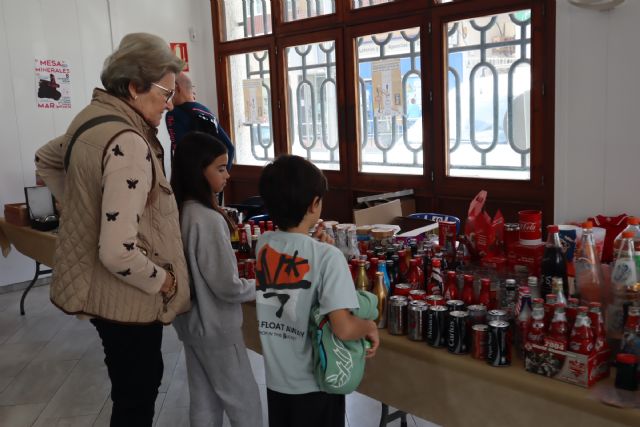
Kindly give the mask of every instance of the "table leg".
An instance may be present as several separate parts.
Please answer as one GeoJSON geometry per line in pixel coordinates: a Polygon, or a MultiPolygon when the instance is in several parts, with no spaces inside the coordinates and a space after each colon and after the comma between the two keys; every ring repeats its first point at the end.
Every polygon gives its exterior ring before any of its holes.
{"type": "Polygon", "coordinates": [[[395,420],[399,418],[401,419],[401,427],[407,427],[407,418],[406,420],[407,413],[403,411],[397,410],[390,414],[389,413],[389,407],[386,403],[381,403],[382,407],[379,427],[386,427],[390,423],[395,420]]]}
{"type": "Polygon", "coordinates": [[[36,261],[36,265],[35,274],[32,280],[28,286],[24,291],[21,298],[20,305],[20,314],[25,315],[24,305],[24,301],[26,296],[37,280],[41,274],[49,274],[53,271],[51,269],[47,269],[41,270],[40,269],[41,264],[36,261]]]}

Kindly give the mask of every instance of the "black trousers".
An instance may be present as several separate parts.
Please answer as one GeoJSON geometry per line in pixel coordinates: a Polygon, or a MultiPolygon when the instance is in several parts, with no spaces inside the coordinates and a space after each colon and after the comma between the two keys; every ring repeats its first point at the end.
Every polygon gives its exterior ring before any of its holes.
{"type": "Polygon", "coordinates": [[[316,392],[304,394],[285,394],[267,389],[269,427],[345,427],[345,395],[331,394],[321,392],[316,392]]]}
{"type": "Polygon", "coordinates": [[[127,325],[115,323],[99,319],[91,319],[92,323],[96,328],[102,341],[105,354],[105,362],[112,385],[111,394],[113,405],[110,427],[152,427],[156,399],[163,374],[163,363],[161,350],[162,336],[162,324],[140,325],[127,325]]]}

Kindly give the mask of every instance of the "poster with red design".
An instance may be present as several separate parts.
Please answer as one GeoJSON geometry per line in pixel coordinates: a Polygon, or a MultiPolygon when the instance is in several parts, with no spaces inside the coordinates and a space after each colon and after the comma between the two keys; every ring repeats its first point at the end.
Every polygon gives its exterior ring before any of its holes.
{"type": "Polygon", "coordinates": [[[37,109],[71,109],[71,89],[70,68],[67,62],[63,60],[46,58],[48,59],[35,59],[34,65],[35,77],[35,85],[37,93],[37,109]]]}
{"type": "Polygon", "coordinates": [[[187,46],[187,42],[170,42],[170,47],[176,56],[181,59],[185,62],[185,66],[183,71],[188,72],[189,70],[189,62],[187,46]]]}

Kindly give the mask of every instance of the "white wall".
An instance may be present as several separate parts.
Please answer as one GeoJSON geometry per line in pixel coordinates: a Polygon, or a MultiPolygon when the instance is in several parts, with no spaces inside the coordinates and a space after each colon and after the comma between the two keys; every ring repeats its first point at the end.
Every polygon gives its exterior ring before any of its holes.
{"type": "Polygon", "coordinates": [[[640,0],[628,0],[612,11],[602,12],[581,9],[569,4],[567,0],[557,0],[556,88],[555,191],[555,222],[583,219],[587,216],[598,214],[615,215],[621,213],[640,215],[640,200],[635,180],[640,160],[640,139],[639,135],[640,113],[640,86],[638,70],[640,70],[640,46],[637,27],[640,20],[640,0]]]}
{"type": "MultiPolygon", "coordinates": [[[[47,141],[63,132],[75,114],[89,103],[93,87],[100,86],[99,77],[104,60],[125,34],[132,32],[152,32],[168,41],[188,42],[190,73],[198,88],[198,99],[216,111],[216,101],[210,3],[206,0],[55,0],[0,0],[0,100],[0,207],[7,203],[24,201],[23,187],[33,185],[35,181],[33,160],[36,149],[47,141]],[[39,110],[36,106],[36,91],[33,64],[35,59],[49,58],[66,60],[70,66],[72,83],[72,110],[39,110]],[[197,38],[191,41],[188,34],[191,27],[197,38]]],[[[33,275],[34,262],[13,250],[7,259],[0,257],[0,286],[27,280],[33,275]]],[[[166,129],[162,124],[159,136],[166,148],[169,144],[166,129]]]]}

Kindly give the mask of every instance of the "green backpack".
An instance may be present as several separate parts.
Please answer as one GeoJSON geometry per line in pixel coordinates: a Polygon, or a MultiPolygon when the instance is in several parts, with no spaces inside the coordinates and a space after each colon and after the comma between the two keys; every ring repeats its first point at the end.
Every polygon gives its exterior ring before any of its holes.
{"type": "MultiPolygon", "coordinates": [[[[364,338],[350,341],[343,341],[334,335],[331,329],[328,315],[319,315],[319,305],[315,304],[311,309],[309,327],[309,335],[312,340],[313,366],[314,376],[321,390],[331,394],[348,394],[355,390],[359,385],[364,374],[366,350],[370,347],[370,343],[364,338]]],[[[359,303],[359,309],[353,310],[353,314],[361,319],[374,320],[378,317],[377,302],[377,297],[369,292],[357,290],[357,295],[359,303]]]]}

